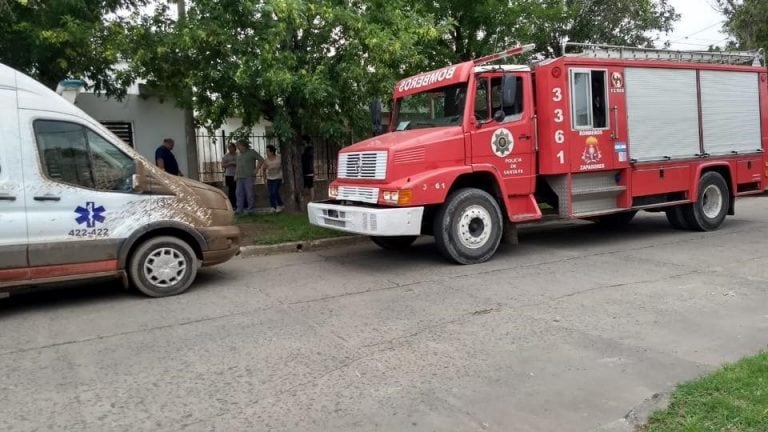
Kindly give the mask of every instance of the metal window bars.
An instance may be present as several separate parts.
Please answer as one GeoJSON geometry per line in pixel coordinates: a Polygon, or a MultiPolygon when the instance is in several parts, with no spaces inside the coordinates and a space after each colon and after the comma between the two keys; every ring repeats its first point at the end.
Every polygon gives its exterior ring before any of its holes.
{"type": "Polygon", "coordinates": [[[681,62],[751,65],[757,67],[765,66],[765,57],[763,48],[755,51],[692,51],[618,46],[612,45],[565,42],[563,46],[564,55],[573,57],[608,58],[628,60],[674,61],[681,62]],[[569,47],[581,48],[581,52],[571,53],[566,52],[569,47]]]}

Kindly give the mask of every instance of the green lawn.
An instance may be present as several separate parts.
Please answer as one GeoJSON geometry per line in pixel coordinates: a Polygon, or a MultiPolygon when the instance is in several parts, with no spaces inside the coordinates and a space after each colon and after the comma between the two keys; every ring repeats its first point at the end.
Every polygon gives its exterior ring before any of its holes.
{"type": "Polygon", "coordinates": [[[305,241],[321,239],[344,236],[349,234],[338,231],[325,229],[309,224],[307,215],[303,213],[295,213],[284,212],[280,213],[236,216],[235,223],[240,227],[242,236],[241,241],[243,245],[271,245],[288,242],[299,241],[305,241]]]}
{"type": "Polygon", "coordinates": [[[669,408],[653,414],[646,425],[639,430],[643,432],[674,431],[696,432],[701,431],[736,432],[758,431],[763,432],[768,431],[768,351],[756,356],[744,359],[737,363],[728,365],[713,374],[679,386],[672,395],[669,408]]]}

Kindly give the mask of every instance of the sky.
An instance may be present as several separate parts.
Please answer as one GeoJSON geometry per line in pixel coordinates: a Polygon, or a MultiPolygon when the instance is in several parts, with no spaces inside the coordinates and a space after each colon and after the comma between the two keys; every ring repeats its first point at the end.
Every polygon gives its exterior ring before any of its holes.
{"type": "Polygon", "coordinates": [[[710,44],[723,46],[726,41],[727,35],[721,32],[724,16],[714,8],[715,0],[668,0],[681,16],[679,21],[675,25],[674,31],[668,35],[662,35],[658,45],[660,46],[665,41],[670,40],[672,49],[687,50],[706,50],[710,44]]]}

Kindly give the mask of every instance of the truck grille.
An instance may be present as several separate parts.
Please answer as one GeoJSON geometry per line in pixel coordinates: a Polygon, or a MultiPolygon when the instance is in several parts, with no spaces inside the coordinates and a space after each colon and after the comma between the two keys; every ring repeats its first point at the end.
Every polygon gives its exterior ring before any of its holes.
{"type": "Polygon", "coordinates": [[[345,179],[360,179],[383,180],[386,178],[387,164],[387,151],[377,151],[374,152],[343,153],[339,154],[338,171],[338,178],[345,179]]]}
{"type": "Polygon", "coordinates": [[[375,204],[378,202],[379,190],[378,188],[361,187],[342,186],[338,188],[338,194],[337,199],[375,204]]]}

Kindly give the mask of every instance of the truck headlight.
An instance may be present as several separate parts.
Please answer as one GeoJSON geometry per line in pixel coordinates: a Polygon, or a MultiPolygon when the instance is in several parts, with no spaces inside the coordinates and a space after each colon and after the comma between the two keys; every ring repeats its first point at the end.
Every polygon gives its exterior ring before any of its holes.
{"type": "Polygon", "coordinates": [[[408,189],[392,191],[382,191],[382,199],[386,204],[393,205],[409,205],[412,201],[412,190],[408,189]]]}
{"type": "Polygon", "coordinates": [[[329,186],[328,191],[328,197],[334,199],[338,197],[338,188],[335,186],[329,186]]]}

